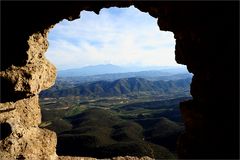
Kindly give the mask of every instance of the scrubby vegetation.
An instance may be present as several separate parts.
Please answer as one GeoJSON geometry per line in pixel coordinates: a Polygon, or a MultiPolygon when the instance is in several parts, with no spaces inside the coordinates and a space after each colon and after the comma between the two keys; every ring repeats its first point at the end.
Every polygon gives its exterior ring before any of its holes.
{"type": "Polygon", "coordinates": [[[171,80],[167,81],[163,80],[152,81],[142,78],[133,77],[135,78],[126,78],[110,81],[106,80],[86,82],[77,82],[70,79],[69,81],[65,80],[57,81],[55,86],[41,94],[41,101],[43,120],[41,126],[55,131],[58,135],[57,154],[60,155],[89,156],[100,158],[105,158],[122,155],[145,156],[147,155],[154,158],[163,158],[167,159],[175,157],[176,147],[176,142],[179,135],[184,129],[179,110],[179,102],[190,99],[189,90],[190,78],[171,80]]]}

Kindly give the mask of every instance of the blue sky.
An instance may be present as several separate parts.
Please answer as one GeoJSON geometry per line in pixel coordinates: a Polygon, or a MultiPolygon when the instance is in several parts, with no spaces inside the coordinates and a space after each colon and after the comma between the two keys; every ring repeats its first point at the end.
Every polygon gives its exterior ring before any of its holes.
{"type": "Polygon", "coordinates": [[[98,15],[93,12],[83,11],[80,14],[80,19],[72,21],[64,20],[57,24],[55,26],[50,32],[48,36],[49,46],[46,56],[57,68],[59,70],[74,68],[78,68],[90,65],[107,64],[113,64],[123,66],[144,66],[142,67],[151,66],[177,66],[174,55],[175,41],[173,33],[171,32],[160,31],[155,18],[151,17],[148,13],[144,13],[132,6],[128,8],[117,8],[113,7],[108,9],[102,9],[98,15]]]}

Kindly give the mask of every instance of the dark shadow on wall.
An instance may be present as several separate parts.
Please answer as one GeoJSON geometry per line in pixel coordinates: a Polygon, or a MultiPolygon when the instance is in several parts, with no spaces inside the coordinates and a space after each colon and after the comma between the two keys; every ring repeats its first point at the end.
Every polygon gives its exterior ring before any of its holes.
{"type": "Polygon", "coordinates": [[[1,77],[0,78],[1,86],[0,99],[0,103],[11,102],[16,102],[16,101],[27,97],[27,92],[25,92],[15,91],[14,86],[15,88],[15,84],[14,84],[9,80],[5,78],[1,77]]]}

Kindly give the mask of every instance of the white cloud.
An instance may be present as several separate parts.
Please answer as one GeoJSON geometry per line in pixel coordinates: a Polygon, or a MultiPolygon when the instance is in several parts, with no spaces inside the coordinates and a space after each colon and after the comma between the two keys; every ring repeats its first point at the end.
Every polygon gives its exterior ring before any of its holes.
{"type": "Polygon", "coordinates": [[[99,15],[92,12],[84,11],[80,13],[81,18],[71,22],[64,20],[55,26],[49,33],[49,40],[50,46],[45,56],[59,69],[77,68],[83,66],[110,63],[118,65],[132,65],[155,66],[177,65],[174,56],[175,41],[173,33],[160,31],[157,24],[157,20],[146,13],[144,13],[133,7],[128,8],[118,8],[102,9],[99,15]]]}

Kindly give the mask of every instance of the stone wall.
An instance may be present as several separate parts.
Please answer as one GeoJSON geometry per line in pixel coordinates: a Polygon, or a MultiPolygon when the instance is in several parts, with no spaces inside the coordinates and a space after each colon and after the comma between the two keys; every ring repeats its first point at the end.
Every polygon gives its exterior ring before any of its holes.
{"type": "Polygon", "coordinates": [[[52,86],[56,77],[56,70],[54,66],[48,62],[44,55],[48,47],[47,36],[49,29],[54,25],[63,19],[72,20],[78,18],[81,10],[89,10],[98,13],[101,8],[114,6],[121,7],[127,7],[132,5],[158,19],[158,23],[161,30],[170,31],[174,33],[176,41],[176,61],[181,64],[185,64],[190,72],[194,74],[191,86],[191,92],[193,100],[182,102],[180,107],[183,117],[186,129],[184,134],[179,138],[178,145],[178,154],[179,158],[236,158],[240,155],[238,154],[239,134],[239,111],[238,107],[239,77],[238,63],[239,25],[239,2],[143,2],[139,1],[111,2],[104,1],[100,2],[51,2],[1,2],[1,24],[2,22],[1,35],[2,40],[1,47],[1,73],[0,118],[2,137],[0,140],[0,159],[57,159],[56,150],[56,134],[51,131],[37,127],[41,121],[41,116],[38,96],[39,92],[52,86]]]}

